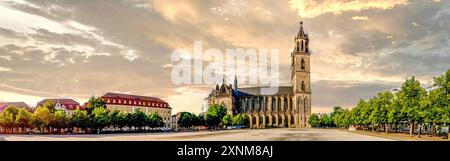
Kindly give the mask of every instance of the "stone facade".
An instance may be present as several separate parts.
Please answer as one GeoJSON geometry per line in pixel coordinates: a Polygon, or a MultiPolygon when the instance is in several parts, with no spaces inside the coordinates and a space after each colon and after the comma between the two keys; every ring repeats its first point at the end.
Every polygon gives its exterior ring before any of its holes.
{"type": "Polygon", "coordinates": [[[256,87],[238,88],[236,77],[234,81],[234,86],[230,84],[226,86],[225,79],[221,85],[217,85],[208,96],[210,104],[220,104],[227,108],[228,114],[232,114],[245,113],[249,118],[251,128],[258,128],[279,127],[283,128],[305,127],[309,126],[307,122],[308,119],[311,114],[311,98],[310,61],[309,40],[308,35],[304,31],[302,21],[297,35],[294,39],[295,47],[291,54],[291,86],[279,86],[276,94],[270,95],[263,95],[259,93],[263,87],[256,87]]]}
{"type": "Polygon", "coordinates": [[[147,114],[152,113],[156,113],[162,117],[164,123],[164,127],[169,128],[171,127],[171,113],[172,109],[168,103],[158,98],[154,97],[135,95],[128,94],[114,93],[109,92],[102,96],[101,97],[102,100],[105,101],[107,109],[111,111],[115,111],[116,110],[125,113],[133,113],[137,110],[141,111],[147,114]]]}

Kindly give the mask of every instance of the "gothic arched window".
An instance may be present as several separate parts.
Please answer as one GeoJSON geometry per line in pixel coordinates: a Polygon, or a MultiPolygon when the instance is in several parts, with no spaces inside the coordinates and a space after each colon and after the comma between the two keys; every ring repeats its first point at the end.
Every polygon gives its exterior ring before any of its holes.
{"type": "Polygon", "coordinates": [[[303,58],[301,60],[301,69],[304,70],[305,68],[305,62],[303,58]]]}
{"type": "Polygon", "coordinates": [[[277,109],[276,107],[277,111],[281,111],[281,98],[277,98],[277,109]]]}
{"type": "Polygon", "coordinates": [[[303,108],[301,106],[303,105],[302,100],[301,98],[297,98],[297,102],[296,111],[300,113],[300,110],[303,108]]]}
{"type": "Polygon", "coordinates": [[[303,81],[302,80],[301,86],[301,90],[304,91],[305,91],[305,85],[303,81]]]}
{"type": "Polygon", "coordinates": [[[308,111],[308,106],[307,108],[308,104],[308,100],[306,97],[303,103],[304,103],[304,111],[303,111],[305,115],[308,111]]]}
{"type": "Polygon", "coordinates": [[[304,44],[302,40],[301,45],[301,49],[303,52],[304,48],[304,44]]]}
{"type": "Polygon", "coordinates": [[[307,54],[308,52],[308,42],[307,40],[305,44],[307,44],[305,46],[305,50],[307,54]]]}

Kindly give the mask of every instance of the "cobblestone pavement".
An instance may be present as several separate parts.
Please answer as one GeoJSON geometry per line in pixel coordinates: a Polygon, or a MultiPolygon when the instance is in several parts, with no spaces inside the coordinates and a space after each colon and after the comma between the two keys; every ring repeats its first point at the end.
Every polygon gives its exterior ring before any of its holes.
{"type": "Polygon", "coordinates": [[[216,131],[212,132],[208,131],[196,132],[158,133],[123,134],[109,134],[95,135],[91,134],[87,135],[0,135],[0,141],[4,140],[9,141],[198,141],[274,141],[389,141],[389,139],[353,133],[344,130],[334,129],[316,129],[306,128],[296,129],[292,128],[290,129],[254,129],[236,130],[216,131]]]}

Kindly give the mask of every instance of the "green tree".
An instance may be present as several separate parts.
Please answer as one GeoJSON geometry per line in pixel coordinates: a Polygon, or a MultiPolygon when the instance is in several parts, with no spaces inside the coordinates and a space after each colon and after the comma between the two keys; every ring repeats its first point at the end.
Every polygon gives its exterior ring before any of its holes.
{"type": "Polygon", "coordinates": [[[157,113],[150,113],[147,118],[147,120],[149,127],[154,128],[159,127],[163,127],[164,125],[164,123],[162,117],[157,113]]]}
{"type": "Polygon", "coordinates": [[[117,124],[118,128],[122,131],[123,129],[123,127],[127,126],[128,122],[126,115],[123,113],[121,112],[116,116],[117,120],[117,124]]]}
{"type": "Polygon", "coordinates": [[[199,117],[193,113],[191,114],[191,118],[192,124],[191,122],[192,126],[194,126],[196,129],[199,125],[199,117]]]}
{"type": "Polygon", "coordinates": [[[385,132],[387,133],[389,132],[388,123],[388,117],[389,109],[394,99],[394,95],[391,92],[387,91],[385,92],[379,93],[378,98],[379,96],[379,106],[378,113],[380,114],[377,121],[380,125],[381,124],[385,132]]]}
{"type": "Polygon", "coordinates": [[[227,127],[232,125],[233,121],[233,116],[228,114],[224,116],[222,120],[223,124],[227,127]]]}
{"type": "Polygon", "coordinates": [[[448,69],[442,76],[434,78],[434,86],[437,87],[442,90],[444,95],[447,95],[447,97],[442,99],[446,100],[444,99],[450,99],[448,96],[449,96],[450,92],[450,69],[448,69]]]}
{"type": "Polygon", "coordinates": [[[371,108],[373,103],[373,100],[370,100],[363,104],[363,105],[360,112],[360,118],[362,122],[361,122],[364,128],[364,129],[368,128],[367,126],[371,124],[370,116],[372,112],[373,109],[371,108]]]}
{"type": "MultiPolygon", "coordinates": [[[[54,116],[49,108],[45,106],[43,106],[35,109],[34,113],[32,115],[32,122],[33,126],[38,128],[42,134],[46,129],[50,128],[50,123],[54,120],[54,116]]],[[[49,129],[49,132],[51,132],[51,129],[49,129]]]]}
{"type": "Polygon", "coordinates": [[[110,115],[110,119],[111,119],[110,121],[112,126],[115,132],[116,128],[118,128],[120,124],[120,119],[122,119],[118,116],[122,113],[120,111],[116,110],[114,110],[110,115]]]}
{"type": "Polygon", "coordinates": [[[18,112],[15,119],[16,119],[15,121],[17,126],[21,127],[22,131],[23,129],[25,133],[26,131],[26,129],[30,127],[31,123],[30,125],[31,119],[31,114],[28,110],[24,108],[20,108],[19,110],[18,108],[18,112]]]}
{"type": "Polygon", "coordinates": [[[62,128],[63,129],[70,127],[69,126],[69,119],[66,114],[65,111],[61,110],[56,110],[54,114],[54,118],[50,124],[51,127],[57,128],[60,133],[62,128]]]}
{"type": "Polygon", "coordinates": [[[88,100],[87,104],[86,109],[88,116],[92,114],[92,111],[96,108],[105,108],[106,110],[106,102],[105,102],[99,97],[95,98],[97,97],[92,97],[88,100]]]}
{"type": "Polygon", "coordinates": [[[134,126],[134,122],[132,122],[133,120],[133,114],[131,113],[127,113],[125,116],[126,120],[125,118],[126,121],[125,122],[127,127],[132,131],[134,126]]]}
{"type": "Polygon", "coordinates": [[[220,124],[222,122],[222,118],[226,115],[227,110],[221,105],[216,104],[212,104],[209,108],[206,114],[206,124],[211,128],[217,128],[220,124]]]}
{"type": "Polygon", "coordinates": [[[48,100],[46,100],[42,105],[42,107],[46,108],[52,113],[54,113],[56,111],[55,106],[55,105],[52,101],[48,100]]]}
{"type": "Polygon", "coordinates": [[[342,116],[344,111],[340,106],[337,106],[333,108],[333,112],[331,114],[332,125],[330,126],[334,126],[333,125],[335,126],[338,127],[340,126],[342,120],[341,119],[342,116]]]}
{"type": "Polygon", "coordinates": [[[323,114],[321,118],[320,119],[321,126],[326,127],[330,127],[332,124],[332,120],[330,116],[327,115],[329,114],[323,114]]]}
{"type": "Polygon", "coordinates": [[[133,126],[139,128],[137,129],[142,130],[142,127],[146,125],[147,121],[147,115],[143,112],[139,110],[135,110],[135,112],[133,113],[130,121],[133,126]]]}
{"type": "Polygon", "coordinates": [[[401,112],[403,113],[406,119],[410,124],[410,135],[413,135],[416,127],[416,123],[422,121],[418,113],[420,109],[420,102],[425,94],[425,90],[420,86],[420,82],[413,77],[407,79],[405,83],[403,84],[401,89],[399,92],[399,99],[402,106],[401,112]]]}
{"type": "Polygon", "coordinates": [[[90,123],[90,119],[87,114],[87,111],[81,110],[77,108],[72,115],[70,119],[70,125],[72,128],[77,127],[75,128],[79,128],[85,131],[86,133],[88,126],[89,128],[90,123]]]}
{"type": "Polygon", "coordinates": [[[193,126],[192,118],[191,113],[187,112],[182,112],[178,121],[179,126],[184,128],[188,129],[192,126],[193,126]]]}
{"type": "Polygon", "coordinates": [[[199,115],[198,118],[198,126],[205,126],[206,125],[206,121],[204,116],[203,115],[199,115]]]}
{"type": "MultiPolygon", "coordinates": [[[[434,78],[434,87],[438,87],[436,89],[430,92],[430,104],[434,107],[433,109],[437,116],[435,117],[434,121],[439,123],[443,123],[447,125],[450,129],[450,69],[448,69],[443,75],[438,77],[434,78]]],[[[450,138],[450,133],[448,133],[448,137],[450,138]]]]}
{"type": "Polygon", "coordinates": [[[0,113],[0,132],[5,132],[5,129],[6,123],[4,118],[1,111],[0,113]]]}
{"type": "Polygon", "coordinates": [[[11,132],[13,132],[16,125],[16,117],[18,113],[18,109],[13,106],[9,106],[1,113],[2,123],[5,128],[6,129],[10,129],[11,132]]]}
{"type": "Polygon", "coordinates": [[[318,115],[314,113],[309,117],[308,123],[312,126],[310,127],[320,127],[320,119],[318,115]]]}
{"type": "Polygon", "coordinates": [[[351,112],[351,111],[347,109],[346,108],[341,116],[342,120],[341,122],[341,126],[347,128],[353,123],[351,112]]]}
{"type": "Polygon", "coordinates": [[[111,119],[109,115],[109,111],[105,108],[101,107],[97,107],[92,111],[93,119],[93,124],[97,131],[97,133],[101,133],[103,129],[111,124],[111,119]]]}
{"type": "Polygon", "coordinates": [[[396,133],[398,130],[398,126],[403,119],[403,115],[401,112],[402,107],[399,99],[393,99],[393,100],[390,106],[389,107],[387,117],[387,121],[394,129],[396,133]]]}
{"type": "Polygon", "coordinates": [[[235,126],[248,126],[249,124],[249,119],[246,115],[241,113],[242,114],[238,114],[233,117],[232,125],[235,126]]]}
{"type": "MultiPolygon", "coordinates": [[[[351,110],[352,120],[353,118],[353,123],[357,126],[359,126],[363,124],[364,122],[364,118],[361,116],[363,116],[362,112],[366,105],[366,102],[362,99],[360,99],[360,100],[356,107],[351,110]]],[[[364,128],[363,129],[364,131],[364,128]]]]}

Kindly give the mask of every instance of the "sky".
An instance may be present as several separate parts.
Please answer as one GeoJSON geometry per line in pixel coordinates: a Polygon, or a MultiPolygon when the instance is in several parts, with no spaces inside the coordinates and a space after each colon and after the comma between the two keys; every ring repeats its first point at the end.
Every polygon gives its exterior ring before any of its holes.
{"type": "Polygon", "coordinates": [[[282,84],[290,84],[290,53],[294,46],[293,40],[298,31],[300,21],[304,21],[304,27],[310,38],[312,95],[312,112],[327,112],[337,105],[347,108],[353,107],[361,98],[366,99],[380,92],[399,87],[406,77],[413,75],[421,82],[423,87],[431,86],[433,78],[444,73],[450,66],[450,0],[291,0],[287,1],[277,0],[243,1],[233,0],[193,1],[149,0],[32,0],[0,0],[0,101],[23,101],[33,106],[43,98],[72,98],[83,104],[90,96],[100,96],[107,92],[118,92],[158,97],[168,102],[173,109],[173,113],[183,111],[200,112],[203,100],[214,86],[210,84],[198,85],[175,85],[171,80],[171,71],[174,65],[171,59],[172,52],[176,49],[193,50],[194,41],[203,41],[203,48],[231,49],[266,48],[279,49],[280,80],[282,84]]]}

